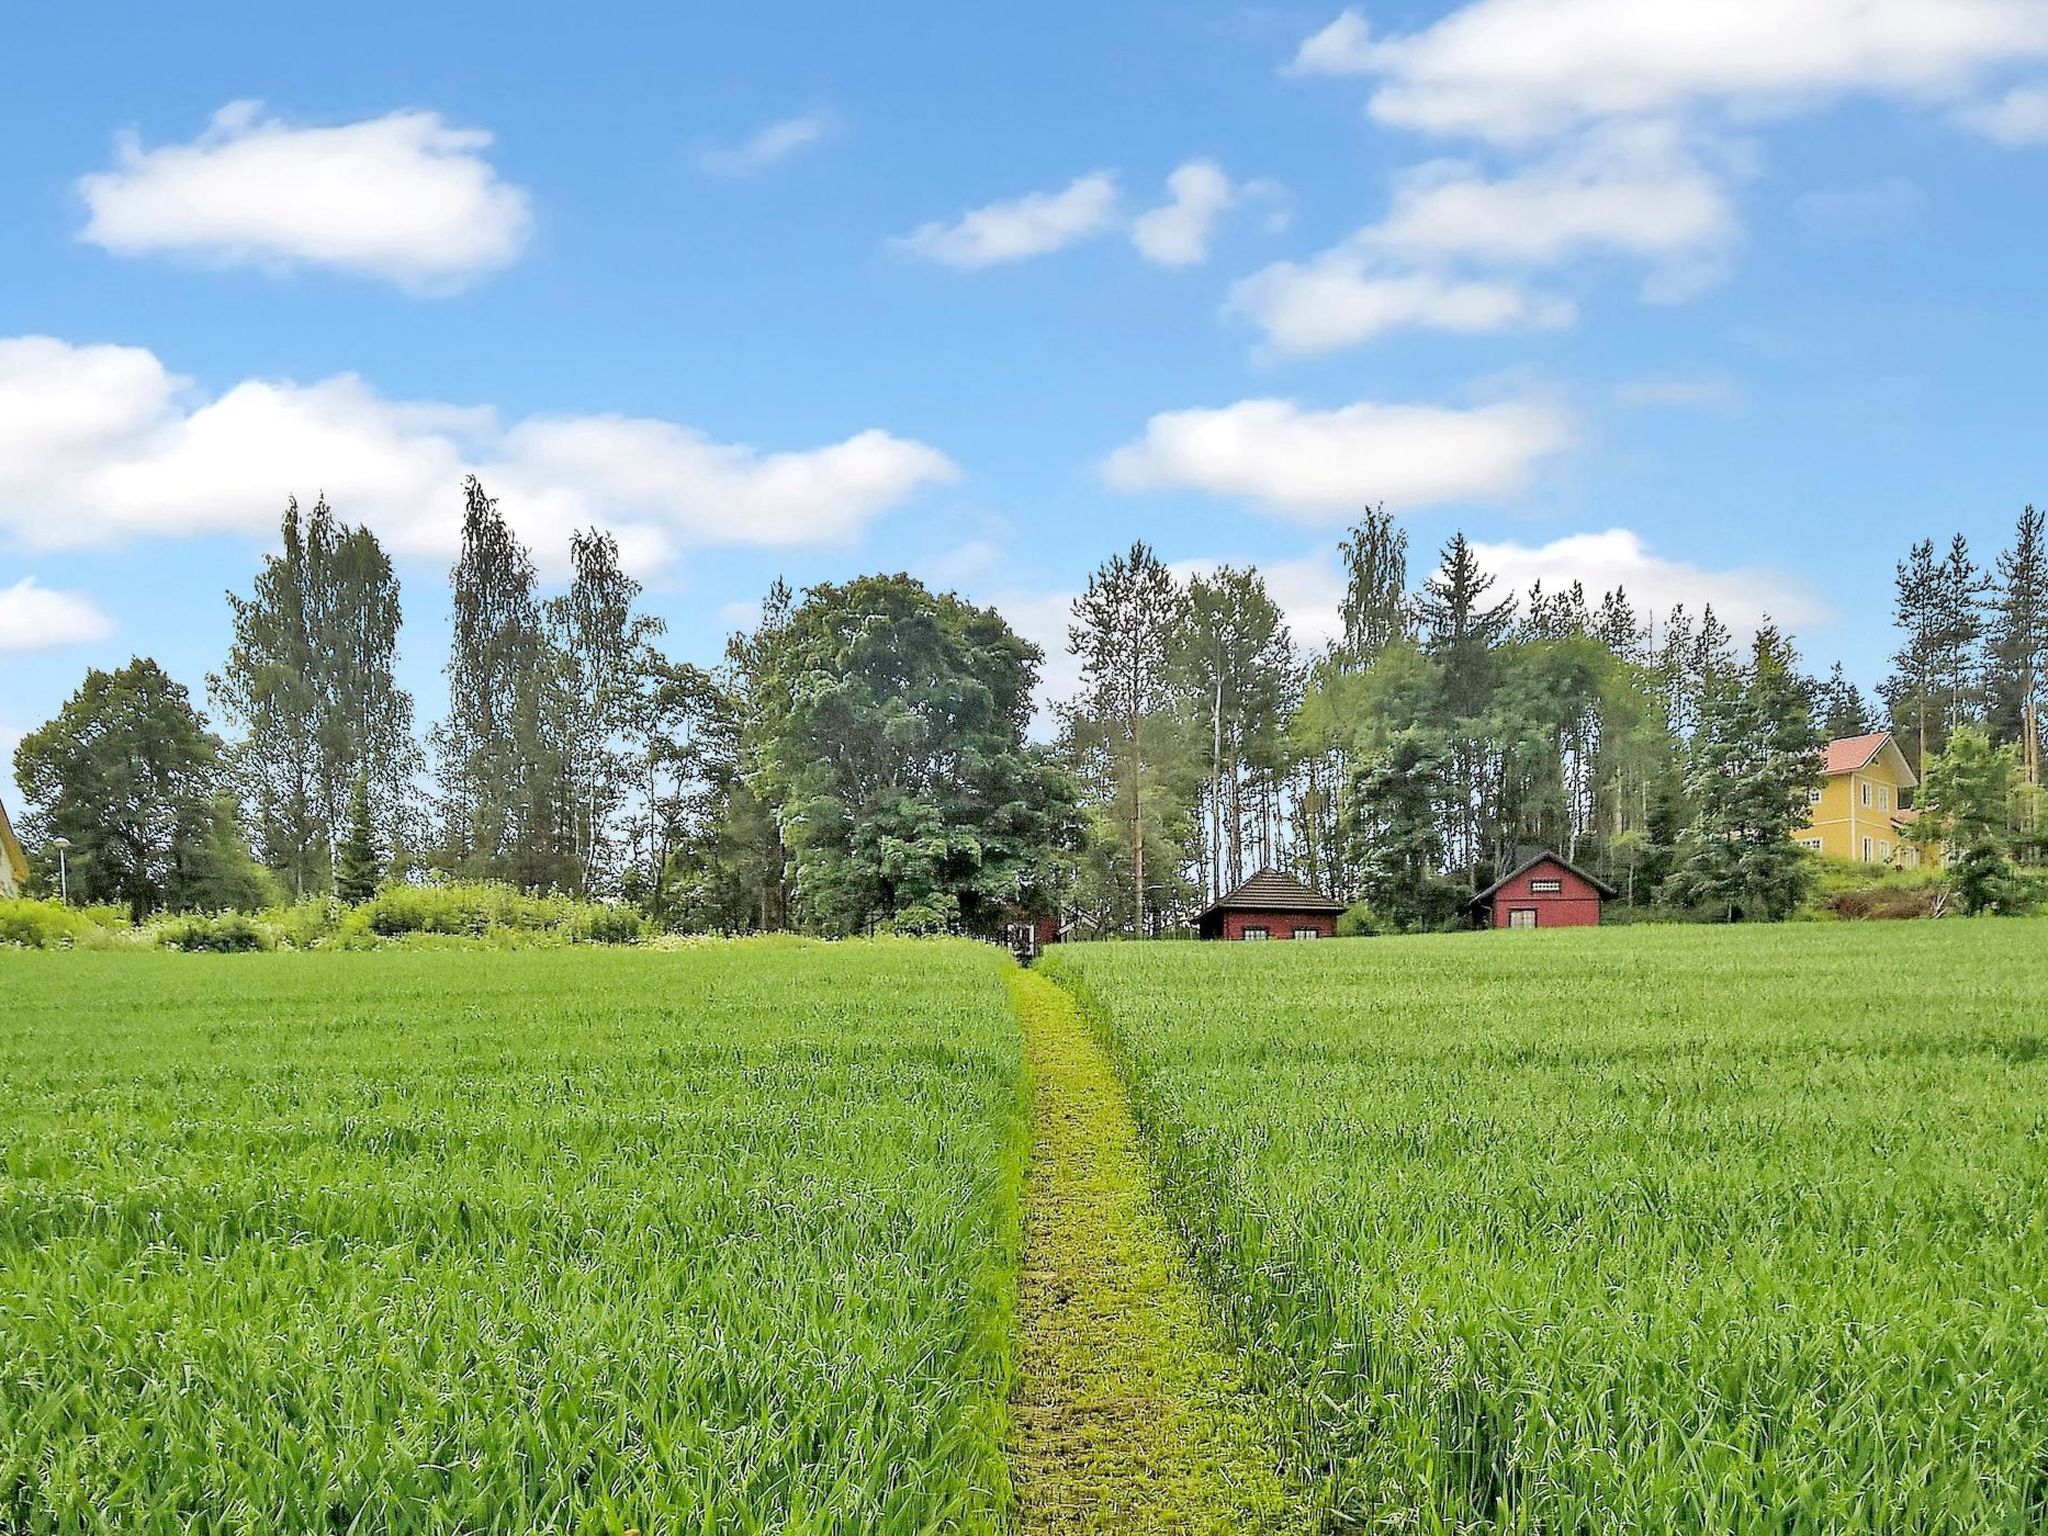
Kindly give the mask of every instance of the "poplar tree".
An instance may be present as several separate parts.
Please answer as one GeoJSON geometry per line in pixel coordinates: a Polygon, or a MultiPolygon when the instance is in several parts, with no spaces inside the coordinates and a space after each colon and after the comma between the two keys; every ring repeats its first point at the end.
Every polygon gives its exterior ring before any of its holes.
{"type": "Polygon", "coordinates": [[[643,734],[636,740],[636,728],[644,723],[648,691],[659,668],[653,645],[666,628],[659,619],[632,611],[642,586],[623,571],[616,538],[596,529],[571,535],[572,582],[567,592],[544,605],[547,625],[559,666],[561,763],[574,887],[587,894],[605,873],[616,874],[619,855],[616,824],[648,747],[643,734]]]}
{"type": "Polygon", "coordinates": [[[411,787],[422,763],[413,732],[413,700],[394,680],[402,616],[399,585],[389,559],[370,530],[338,522],[323,496],[303,524],[296,498],[290,500],[281,527],[281,553],[266,557],[248,598],[228,593],[234,633],[226,666],[208,681],[214,699],[242,731],[229,759],[260,836],[265,862],[295,896],[324,892],[332,888],[335,849],[356,780],[369,779],[380,827],[396,842],[414,825],[411,787]]]}
{"type": "Polygon", "coordinates": [[[1351,669],[1365,669],[1389,645],[1408,635],[1409,615],[1407,600],[1407,534],[1396,526],[1382,504],[1369,508],[1338,545],[1345,576],[1345,590],[1340,603],[1341,638],[1338,644],[1342,665],[1351,669]]]}
{"type": "Polygon", "coordinates": [[[1072,607],[1069,648],[1081,663],[1081,691],[1069,718],[1070,733],[1079,752],[1099,754],[1105,761],[1106,812],[1120,823],[1127,860],[1129,929],[1143,937],[1156,908],[1151,889],[1163,876],[1156,864],[1148,871],[1148,843],[1178,861],[1178,819],[1186,812],[1165,781],[1165,768],[1180,753],[1169,669],[1184,596],[1153,550],[1140,540],[1099,568],[1072,607]]]}
{"type": "Polygon", "coordinates": [[[545,632],[533,561],[474,475],[466,478],[461,551],[453,571],[451,656],[445,669],[450,688],[449,711],[435,735],[442,795],[443,861],[465,876],[505,879],[526,887],[550,888],[572,883],[575,867],[564,768],[561,658],[545,632]]]}
{"type": "Polygon", "coordinates": [[[1211,899],[1246,878],[1246,801],[1257,791],[1259,862],[1273,864],[1272,802],[1283,757],[1285,725],[1299,694],[1290,630],[1257,572],[1228,567],[1190,581],[1172,644],[1173,679],[1205,736],[1208,759],[1206,861],[1211,899]]]}

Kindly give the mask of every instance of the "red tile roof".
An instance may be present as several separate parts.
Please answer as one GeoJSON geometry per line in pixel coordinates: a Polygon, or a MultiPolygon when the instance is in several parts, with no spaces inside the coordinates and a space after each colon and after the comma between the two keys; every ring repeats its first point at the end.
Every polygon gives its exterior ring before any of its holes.
{"type": "Polygon", "coordinates": [[[1853,772],[1868,765],[1878,754],[1890,736],[1889,732],[1882,731],[1857,736],[1832,740],[1827,745],[1825,772],[1830,775],[1853,772]]]}

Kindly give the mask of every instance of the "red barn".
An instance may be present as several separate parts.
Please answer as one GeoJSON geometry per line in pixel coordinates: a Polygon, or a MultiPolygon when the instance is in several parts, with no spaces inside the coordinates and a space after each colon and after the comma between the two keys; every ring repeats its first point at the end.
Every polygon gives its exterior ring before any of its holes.
{"type": "Polygon", "coordinates": [[[1537,928],[1598,926],[1603,901],[1618,894],[1615,888],[1577,868],[1553,852],[1529,849],[1520,855],[1515,869],[1473,898],[1468,907],[1494,928],[1537,928]]]}
{"type": "Polygon", "coordinates": [[[1333,938],[1336,919],[1345,909],[1344,904],[1319,893],[1288,876],[1271,870],[1262,870],[1198,915],[1195,921],[1198,936],[1205,940],[1255,941],[1273,939],[1333,938]]]}

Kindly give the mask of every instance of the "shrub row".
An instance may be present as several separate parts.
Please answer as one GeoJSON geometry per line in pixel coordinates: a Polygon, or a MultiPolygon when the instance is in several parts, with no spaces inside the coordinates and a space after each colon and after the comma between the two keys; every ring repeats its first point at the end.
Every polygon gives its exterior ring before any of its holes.
{"type": "Polygon", "coordinates": [[[367,948],[394,943],[466,948],[544,947],[561,944],[632,944],[648,936],[647,922],[631,908],[558,896],[535,896],[502,885],[479,882],[432,886],[390,886],[356,908],[333,898],[313,898],[252,913],[171,914],[134,926],[117,907],[69,907],[52,900],[0,899],[0,946],[39,948],[157,947],[190,952],[247,952],[279,949],[367,948]]]}

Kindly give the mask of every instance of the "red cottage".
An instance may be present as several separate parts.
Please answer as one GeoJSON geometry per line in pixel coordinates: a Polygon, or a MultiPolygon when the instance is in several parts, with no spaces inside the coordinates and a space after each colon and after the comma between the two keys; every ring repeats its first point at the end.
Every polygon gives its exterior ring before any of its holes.
{"type": "Polygon", "coordinates": [[[1612,887],[1546,850],[1527,850],[1508,874],[1474,897],[1468,907],[1493,928],[1537,928],[1598,926],[1602,901],[1619,893],[1612,887]]]}
{"type": "Polygon", "coordinates": [[[1271,870],[1262,870],[1198,915],[1194,923],[1201,940],[1257,941],[1271,939],[1333,938],[1336,919],[1345,909],[1344,904],[1319,893],[1288,876],[1271,870]]]}

